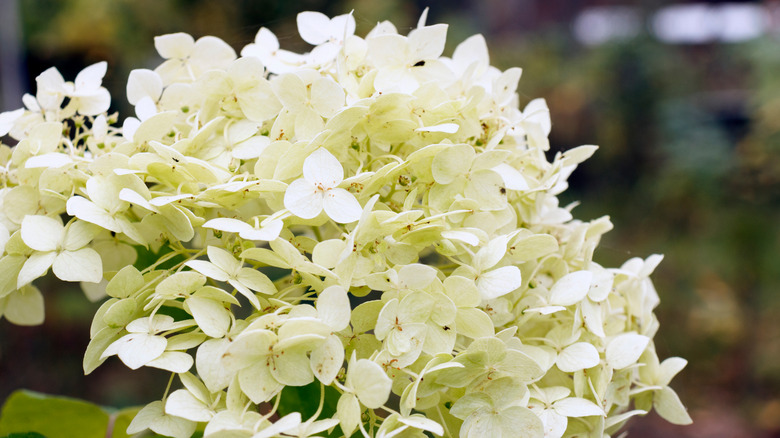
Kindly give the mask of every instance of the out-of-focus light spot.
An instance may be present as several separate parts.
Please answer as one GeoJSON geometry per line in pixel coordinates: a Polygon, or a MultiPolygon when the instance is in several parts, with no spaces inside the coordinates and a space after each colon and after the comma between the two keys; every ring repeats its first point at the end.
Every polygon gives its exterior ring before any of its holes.
{"type": "Polygon", "coordinates": [[[687,5],[674,5],[665,7],[659,10],[653,18],[652,27],[655,34],[661,41],[672,43],[686,43],[693,44],[711,41],[716,36],[718,24],[711,13],[710,8],[704,4],[689,4],[687,5]]]}
{"type": "MultiPolygon", "coordinates": [[[[770,10],[765,5],[740,3],[727,3],[716,5],[700,3],[670,5],[657,10],[649,19],[649,27],[653,35],[663,42],[671,44],[697,44],[717,42],[732,43],[747,41],[761,36],[768,32],[772,23],[770,10]]],[[[585,45],[594,46],[613,41],[630,39],[636,36],[643,30],[644,20],[637,8],[626,6],[600,6],[583,9],[574,20],[572,31],[577,41],[585,45]]]]}
{"type": "Polygon", "coordinates": [[[584,9],[575,19],[573,26],[574,37],[581,43],[587,45],[598,45],[613,40],[619,40],[630,39],[638,34],[641,26],[641,19],[639,13],[635,8],[624,6],[614,6],[610,7],[593,7],[584,9]]]}
{"type": "Polygon", "coordinates": [[[734,4],[717,5],[697,4],[685,4],[673,5],[662,8],[656,12],[652,19],[652,30],[656,37],[661,41],[672,44],[697,44],[713,42],[741,42],[761,36],[767,31],[770,22],[768,12],[762,5],[748,4],[734,4]]]}
{"type": "Polygon", "coordinates": [[[759,5],[741,4],[721,5],[721,15],[724,19],[723,27],[720,33],[720,40],[727,42],[740,42],[760,37],[763,33],[767,31],[770,24],[770,17],[768,11],[759,5]]]}

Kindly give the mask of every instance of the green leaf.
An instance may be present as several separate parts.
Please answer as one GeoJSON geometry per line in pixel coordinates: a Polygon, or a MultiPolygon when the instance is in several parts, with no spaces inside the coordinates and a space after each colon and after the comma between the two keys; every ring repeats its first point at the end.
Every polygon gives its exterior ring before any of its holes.
{"type": "Polygon", "coordinates": [[[3,437],[4,438],[46,438],[45,436],[40,434],[36,432],[28,432],[24,433],[12,433],[3,437]]]}
{"type": "Polygon", "coordinates": [[[109,414],[98,406],[87,402],[69,398],[42,394],[24,390],[20,390],[13,393],[6,401],[0,414],[0,435],[26,433],[20,436],[29,436],[29,432],[36,432],[48,438],[65,438],[77,436],[84,438],[104,438],[109,424],[109,414]]]}
{"type": "Polygon", "coordinates": [[[140,411],[141,407],[130,407],[115,412],[112,416],[113,421],[111,438],[128,438],[131,436],[126,433],[127,428],[134,417],[140,411]]]}

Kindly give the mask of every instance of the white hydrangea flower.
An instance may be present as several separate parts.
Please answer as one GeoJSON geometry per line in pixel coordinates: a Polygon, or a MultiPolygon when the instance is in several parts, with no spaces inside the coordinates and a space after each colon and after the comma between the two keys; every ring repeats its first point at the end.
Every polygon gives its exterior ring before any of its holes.
{"type": "Polygon", "coordinates": [[[296,53],[281,49],[277,38],[269,29],[262,27],[256,35],[254,42],[249,44],[242,49],[241,54],[244,57],[255,57],[261,60],[271,73],[280,74],[292,71],[304,63],[304,57],[296,53]]]}
{"type": "Polygon", "coordinates": [[[293,214],[304,219],[312,219],[316,217],[324,210],[328,217],[339,223],[350,223],[359,219],[362,210],[358,201],[353,195],[344,189],[338,187],[343,180],[343,167],[335,157],[324,148],[320,148],[307,157],[303,165],[303,178],[293,181],[287,189],[284,198],[284,206],[293,214]]]}
{"type": "Polygon", "coordinates": [[[571,391],[567,388],[555,386],[531,391],[531,398],[528,407],[542,419],[544,430],[544,438],[559,438],[563,436],[568,422],[568,418],[575,418],[591,416],[603,416],[604,412],[599,406],[588,400],[577,397],[569,397],[571,391]]]}
{"type": "Polygon", "coordinates": [[[99,62],[82,70],[77,76],[73,84],[66,84],[66,88],[65,94],[72,99],[70,104],[75,106],[77,111],[82,114],[92,116],[98,115],[107,111],[110,104],[110,93],[102,86],[102,80],[106,73],[107,69],[107,62],[99,62]]]}
{"type": "Polygon", "coordinates": [[[193,37],[185,33],[174,33],[155,37],[154,44],[158,52],[166,61],[155,70],[163,80],[165,85],[181,81],[193,81],[204,72],[212,68],[222,68],[226,66],[236,58],[235,51],[223,41],[211,36],[202,37],[195,41],[193,37]]]}
{"type": "Polygon", "coordinates": [[[95,250],[85,247],[94,237],[99,229],[88,223],[80,221],[71,222],[66,228],[59,220],[44,216],[35,215],[25,217],[21,225],[21,237],[24,243],[34,251],[23,265],[17,280],[17,288],[27,285],[33,280],[41,276],[51,267],[55,275],[63,281],[80,281],[96,283],[101,280],[103,271],[101,258],[95,250]]]}
{"type": "Polygon", "coordinates": [[[297,24],[299,32],[303,40],[317,47],[308,55],[312,62],[319,65],[333,60],[344,41],[354,34],[356,25],[354,17],[351,13],[329,18],[322,13],[309,11],[298,14],[297,19],[297,24]]]}
{"type": "Polygon", "coordinates": [[[251,302],[254,307],[259,308],[259,301],[253,291],[271,295],[277,290],[266,275],[256,270],[242,267],[243,261],[235,259],[229,252],[217,247],[209,246],[207,251],[210,262],[198,260],[188,261],[185,265],[206,276],[215,280],[228,283],[251,302]]]}

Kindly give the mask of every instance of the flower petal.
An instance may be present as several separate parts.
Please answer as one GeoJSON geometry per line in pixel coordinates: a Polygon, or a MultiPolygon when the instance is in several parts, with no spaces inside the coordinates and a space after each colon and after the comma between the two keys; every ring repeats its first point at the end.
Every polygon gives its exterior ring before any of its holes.
{"type": "Polygon", "coordinates": [[[85,68],[77,75],[74,83],[77,91],[83,91],[83,89],[95,89],[99,88],[106,73],[107,69],[107,62],[101,61],[85,68]]]}
{"type": "Polygon", "coordinates": [[[522,285],[522,275],[520,269],[515,266],[506,266],[487,272],[482,273],[476,280],[477,287],[482,298],[488,300],[497,298],[507,294],[513,291],[522,285]]]}
{"type": "Polygon", "coordinates": [[[323,192],[316,187],[316,185],[306,179],[299,179],[292,182],[285,191],[284,200],[284,206],[294,215],[304,219],[311,219],[316,217],[322,212],[323,206],[323,192]]]}
{"type": "Polygon", "coordinates": [[[362,208],[356,198],[352,194],[341,188],[334,188],[326,191],[323,201],[324,209],[327,215],[336,222],[345,224],[357,221],[360,217],[362,212],[362,208]]]}
{"type": "Polygon", "coordinates": [[[230,253],[223,249],[215,246],[210,245],[207,249],[207,254],[211,262],[225,272],[232,276],[237,274],[237,272],[241,269],[242,263],[238,260],[230,253]]]}
{"type": "Polygon", "coordinates": [[[314,81],[311,86],[311,103],[315,111],[324,118],[331,118],[344,106],[345,100],[345,93],[342,87],[332,79],[325,77],[321,77],[314,81]]]}
{"type": "Polygon", "coordinates": [[[284,224],[282,220],[272,220],[259,229],[250,228],[240,232],[239,235],[242,239],[261,241],[272,241],[279,237],[284,224]]]}
{"type": "Polygon", "coordinates": [[[312,372],[324,385],[330,385],[336,377],[343,364],[345,351],[339,337],[331,334],[319,347],[312,350],[310,358],[312,372]]]}
{"type": "Polygon", "coordinates": [[[185,58],[192,52],[194,45],[194,38],[188,34],[179,32],[181,33],[176,33],[157,36],[154,39],[154,45],[161,57],[166,59],[173,58],[185,58]]]}
{"type": "Polygon", "coordinates": [[[654,394],[653,406],[656,411],[661,417],[674,424],[683,425],[691,424],[692,420],[679,399],[676,393],[669,387],[665,387],[654,394]]]}
{"type": "Polygon", "coordinates": [[[367,407],[371,409],[376,409],[383,405],[388,399],[392,385],[391,379],[385,374],[380,365],[367,359],[361,359],[350,364],[347,380],[347,385],[354,389],[359,400],[367,407]]]}
{"type": "Polygon", "coordinates": [[[24,264],[19,272],[17,279],[17,289],[31,282],[37,278],[43,276],[52,264],[57,255],[56,252],[50,251],[52,252],[36,252],[31,255],[24,264]]]}
{"type": "Polygon", "coordinates": [[[408,45],[412,52],[410,61],[416,62],[418,61],[438,58],[442,54],[445,45],[448,26],[444,23],[431,26],[427,26],[415,29],[410,32],[408,36],[408,45]]]}
{"type": "Polygon", "coordinates": [[[196,296],[190,296],[185,302],[200,329],[207,335],[214,338],[222,338],[227,332],[231,321],[229,313],[223,304],[211,299],[203,298],[196,296]]]}
{"type": "Polygon", "coordinates": [[[80,281],[93,283],[97,283],[101,281],[103,277],[103,272],[102,261],[99,254],[94,250],[90,248],[84,248],[74,251],[63,251],[57,255],[53,262],[52,269],[55,275],[60,279],[66,281],[80,281]]]}
{"type": "Polygon", "coordinates": [[[556,364],[561,371],[568,372],[573,372],[593,367],[599,363],[599,354],[595,347],[591,344],[586,342],[578,342],[567,347],[561,352],[556,360],[556,364]]]}
{"type": "Polygon", "coordinates": [[[552,288],[550,292],[550,304],[563,306],[566,307],[580,302],[587,294],[590,287],[593,275],[591,272],[582,270],[574,272],[566,275],[557,281],[552,288]]]}
{"type": "Polygon", "coordinates": [[[293,412],[279,419],[269,426],[253,435],[253,438],[269,438],[279,436],[283,433],[287,432],[294,428],[298,427],[301,423],[301,414],[298,412],[293,412]]]}
{"type": "Polygon", "coordinates": [[[615,369],[622,369],[635,364],[651,340],[649,337],[635,333],[624,333],[613,338],[606,347],[606,360],[608,365],[615,369]]]}
{"type": "Polygon", "coordinates": [[[221,366],[220,359],[224,351],[231,342],[226,339],[211,339],[206,341],[198,347],[196,357],[196,367],[197,373],[203,381],[207,388],[212,392],[216,392],[227,387],[234,375],[221,366]]]}
{"type": "Polygon", "coordinates": [[[343,180],[343,168],[340,162],[325,148],[319,148],[306,158],[303,165],[303,172],[304,178],[314,184],[319,184],[326,189],[333,188],[339,185],[343,180]]]}
{"type": "Polygon", "coordinates": [[[214,413],[202,402],[196,398],[187,389],[179,389],[170,394],[167,398],[165,406],[165,414],[172,415],[198,422],[207,422],[213,417],[214,413]]]}
{"type": "Polygon", "coordinates": [[[13,292],[6,297],[0,299],[0,304],[2,304],[2,300],[6,299],[5,309],[0,312],[10,322],[16,325],[29,326],[43,324],[45,314],[44,309],[44,299],[39,289],[33,286],[27,286],[13,292]]]}
{"type": "Polygon", "coordinates": [[[133,333],[125,336],[116,341],[118,349],[118,356],[130,369],[137,369],[160,356],[165,350],[167,343],[166,338],[146,333],[133,333]]]}
{"type": "Polygon", "coordinates": [[[21,228],[21,235],[22,239],[27,246],[37,251],[53,251],[57,249],[64,239],[65,229],[59,220],[50,217],[39,215],[26,215],[22,221],[21,228]]]}
{"type": "Polygon", "coordinates": [[[148,362],[146,366],[152,367],[169,371],[175,373],[186,373],[192,366],[194,362],[193,358],[189,354],[179,351],[165,351],[158,357],[148,362]]]}
{"type": "Polygon", "coordinates": [[[206,276],[215,280],[224,282],[230,278],[229,274],[219,267],[213,263],[200,260],[192,260],[185,263],[185,265],[202,274],[206,276]]]}
{"type": "Polygon", "coordinates": [[[217,219],[212,219],[203,224],[202,227],[205,228],[215,229],[220,231],[240,233],[244,231],[248,231],[252,229],[250,225],[242,221],[237,219],[227,218],[215,218],[217,219]]]}
{"type": "Polygon", "coordinates": [[[308,11],[297,14],[297,25],[300,36],[303,40],[312,45],[319,45],[329,40],[330,36],[328,31],[330,27],[330,18],[319,12],[308,11]]]}
{"type": "Polygon", "coordinates": [[[128,101],[135,106],[143,97],[149,97],[156,101],[161,96],[163,88],[163,81],[157,73],[151,70],[145,69],[135,69],[130,72],[126,89],[128,101]]]}
{"type": "Polygon", "coordinates": [[[335,331],[340,331],[344,329],[349,325],[351,308],[347,292],[342,286],[330,286],[321,292],[317,298],[316,306],[318,313],[318,317],[335,331]]]}
{"type": "Polygon", "coordinates": [[[604,412],[598,405],[586,399],[575,397],[569,397],[558,401],[553,404],[553,407],[556,412],[567,417],[581,417],[598,415],[603,416],[604,412]]]}
{"type": "Polygon", "coordinates": [[[92,223],[110,231],[117,233],[121,233],[122,229],[113,215],[108,212],[91,201],[79,196],[74,196],[68,200],[66,205],[67,213],[84,221],[92,223]]]}

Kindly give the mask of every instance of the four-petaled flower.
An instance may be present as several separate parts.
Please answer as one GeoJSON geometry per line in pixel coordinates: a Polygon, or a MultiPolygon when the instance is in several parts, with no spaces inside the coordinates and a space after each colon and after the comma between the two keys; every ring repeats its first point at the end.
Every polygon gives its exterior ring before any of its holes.
{"type": "Polygon", "coordinates": [[[62,280],[69,281],[80,281],[96,283],[102,279],[102,262],[99,254],[93,249],[85,247],[94,237],[98,233],[99,229],[91,224],[77,220],[64,227],[58,219],[37,215],[27,215],[23,220],[21,226],[21,237],[25,244],[34,251],[27,260],[19,273],[17,280],[17,289],[42,276],[51,266],[55,275],[62,280]]]}
{"type": "Polygon", "coordinates": [[[304,219],[312,219],[316,217],[324,210],[327,216],[339,223],[349,223],[359,220],[362,210],[360,204],[354,196],[346,190],[337,186],[343,181],[343,167],[336,158],[324,148],[319,148],[303,161],[303,178],[293,181],[286,190],[284,198],[284,205],[293,214],[304,219]]]}

